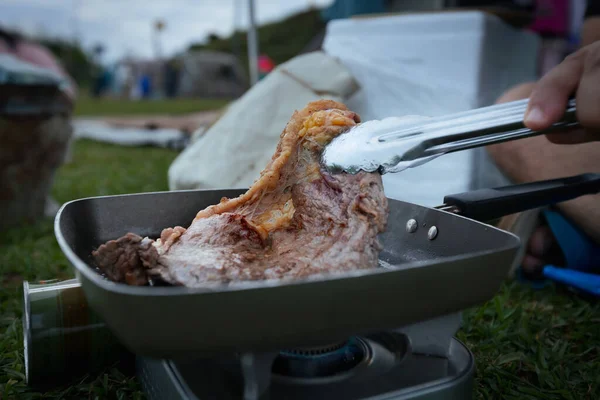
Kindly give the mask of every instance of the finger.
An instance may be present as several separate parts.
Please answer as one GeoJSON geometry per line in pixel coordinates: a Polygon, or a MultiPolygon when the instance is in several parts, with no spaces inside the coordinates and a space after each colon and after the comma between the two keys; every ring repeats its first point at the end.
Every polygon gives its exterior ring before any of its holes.
{"type": "Polygon", "coordinates": [[[588,131],[588,133],[592,133],[592,130],[600,129],[600,42],[590,46],[583,63],[583,73],[578,87],[576,96],[577,108],[577,117],[579,121],[588,131]]]}
{"type": "Polygon", "coordinates": [[[534,130],[539,130],[546,129],[559,120],[564,114],[569,97],[576,92],[583,70],[583,59],[585,55],[582,50],[568,57],[564,61],[554,68],[538,81],[530,97],[524,120],[525,126],[534,130]]]}

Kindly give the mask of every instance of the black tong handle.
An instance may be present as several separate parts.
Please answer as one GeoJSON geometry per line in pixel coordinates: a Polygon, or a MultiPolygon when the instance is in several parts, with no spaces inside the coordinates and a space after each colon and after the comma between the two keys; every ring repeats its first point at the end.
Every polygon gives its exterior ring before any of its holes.
{"type": "Polygon", "coordinates": [[[483,189],[445,196],[443,209],[451,209],[458,214],[479,221],[488,221],[509,215],[570,200],[584,195],[600,193],[600,174],[589,173],[575,176],[550,180],[508,186],[496,188],[483,189]]]}

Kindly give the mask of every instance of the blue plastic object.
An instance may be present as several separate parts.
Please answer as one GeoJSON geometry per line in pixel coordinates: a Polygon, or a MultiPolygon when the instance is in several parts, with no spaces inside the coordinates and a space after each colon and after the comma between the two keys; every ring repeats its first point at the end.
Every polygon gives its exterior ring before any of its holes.
{"type": "Polygon", "coordinates": [[[543,274],[547,279],[567,285],[595,296],[600,296],[600,275],[582,272],[571,269],[557,267],[550,265],[544,266],[543,274]]]}

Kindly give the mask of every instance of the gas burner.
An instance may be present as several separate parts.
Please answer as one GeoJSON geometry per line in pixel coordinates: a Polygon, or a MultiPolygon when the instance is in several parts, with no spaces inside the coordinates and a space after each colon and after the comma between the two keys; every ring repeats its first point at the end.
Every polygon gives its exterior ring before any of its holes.
{"type": "Polygon", "coordinates": [[[331,343],[324,345],[320,346],[316,346],[304,347],[292,349],[284,350],[281,354],[287,354],[289,353],[301,355],[318,355],[322,354],[329,353],[342,348],[347,345],[349,341],[343,341],[339,342],[331,343]]]}
{"type": "Polygon", "coordinates": [[[446,357],[417,353],[410,349],[415,337],[392,331],[364,337],[352,337],[348,341],[321,346],[290,349],[274,353],[262,353],[239,355],[225,355],[219,358],[181,361],[138,359],[138,373],[149,400],[175,399],[180,400],[200,400],[216,398],[226,400],[253,399],[319,400],[340,399],[358,400],[363,399],[413,400],[461,399],[470,398],[474,368],[473,356],[466,347],[456,340],[451,339],[446,357]]]}
{"type": "Polygon", "coordinates": [[[357,338],[352,338],[348,341],[324,346],[293,349],[280,352],[273,362],[272,374],[274,379],[297,378],[325,378],[340,377],[357,366],[369,356],[369,348],[367,344],[363,339],[357,338]]]}

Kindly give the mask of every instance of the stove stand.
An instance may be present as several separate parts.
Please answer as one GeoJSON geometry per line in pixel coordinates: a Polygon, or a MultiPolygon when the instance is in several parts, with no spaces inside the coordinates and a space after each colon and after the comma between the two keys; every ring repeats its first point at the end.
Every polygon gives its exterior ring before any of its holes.
{"type": "Polygon", "coordinates": [[[276,353],[249,354],[196,361],[178,362],[137,358],[138,375],[149,400],[178,399],[200,400],[213,399],[225,399],[265,400],[288,399],[293,400],[310,399],[431,400],[443,399],[448,400],[471,399],[475,366],[473,356],[469,349],[456,339],[451,339],[446,357],[425,355],[410,347],[411,342],[405,334],[398,332],[387,332],[382,334],[351,338],[345,342],[330,344],[322,347],[292,349],[276,353]]]}

